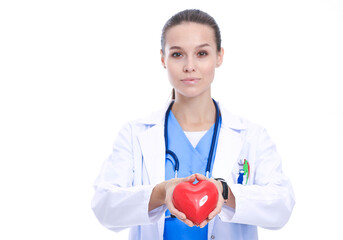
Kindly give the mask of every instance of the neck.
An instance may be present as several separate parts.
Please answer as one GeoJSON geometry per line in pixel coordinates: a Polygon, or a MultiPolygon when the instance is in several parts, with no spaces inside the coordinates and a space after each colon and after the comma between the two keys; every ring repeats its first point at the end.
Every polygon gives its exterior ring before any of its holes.
{"type": "Polygon", "coordinates": [[[202,96],[191,98],[183,97],[185,96],[176,95],[175,103],[174,104],[172,110],[173,113],[176,118],[184,131],[202,131],[207,130],[214,124],[215,120],[215,116],[216,110],[212,99],[210,95],[206,96],[202,96]]]}

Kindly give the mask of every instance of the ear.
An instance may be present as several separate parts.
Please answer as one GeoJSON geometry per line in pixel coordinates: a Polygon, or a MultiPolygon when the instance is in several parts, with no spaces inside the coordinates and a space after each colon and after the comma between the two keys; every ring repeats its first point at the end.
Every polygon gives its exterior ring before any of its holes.
{"type": "Polygon", "coordinates": [[[221,66],[223,62],[224,52],[224,48],[220,48],[222,49],[218,52],[217,53],[217,62],[216,67],[220,67],[221,66]]]}
{"type": "Polygon", "coordinates": [[[164,54],[161,48],[160,52],[161,58],[161,62],[163,67],[166,68],[165,59],[164,54]]]}

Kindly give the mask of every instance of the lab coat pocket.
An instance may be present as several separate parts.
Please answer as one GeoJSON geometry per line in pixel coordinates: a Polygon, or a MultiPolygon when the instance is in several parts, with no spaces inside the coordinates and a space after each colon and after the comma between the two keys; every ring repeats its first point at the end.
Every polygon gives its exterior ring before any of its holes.
{"type": "Polygon", "coordinates": [[[245,185],[249,185],[250,183],[251,178],[250,175],[250,166],[249,161],[245,158],[239,158],[236,162],[233,167],[232,174],[233,179],[234,183],[239,184],[245,185]]]}

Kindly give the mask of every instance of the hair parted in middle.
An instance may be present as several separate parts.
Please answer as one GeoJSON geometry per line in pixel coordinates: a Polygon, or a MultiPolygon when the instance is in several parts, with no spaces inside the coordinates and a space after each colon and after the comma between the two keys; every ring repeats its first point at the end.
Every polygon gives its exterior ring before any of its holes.
{"type": "Polygon", "coordinates": [[[221,36],[219,27],[214,18],[207,13],[197,9],[188,9],[177,13],[170,18],[165,24],[162,30],[161,41],[161,48],[164,55],[165,52],[166,34],[168,30],[174,26],[184,23],[185,23],[189,22],[202,24],[210,26],[214,31],[214,35],[217,49],[218,53],[221,49],[221,36]]]}

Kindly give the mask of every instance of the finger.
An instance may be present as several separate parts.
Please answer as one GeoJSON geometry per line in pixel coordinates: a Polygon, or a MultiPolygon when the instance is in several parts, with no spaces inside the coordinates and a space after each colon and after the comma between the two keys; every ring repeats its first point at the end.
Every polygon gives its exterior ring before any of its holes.
{"type": "Polygon", "coordinates": [[[217,204],[216,208],[208,215],[208,219],[211,220],[217,215],[221,212],[222,207],[224,203],[223,199],[221,198],[219,198],[217,204]]]}
{"type": "Polygon", "coordinates": [[[176,185],[179,184],[179,183],[188,181],[189,182],[194,182],[196,177],[195,178],[195,174],[191,175],[187,177],[183,178],[178,178],[171,180],[175,186],[176,185]]]}
{"type": "Polygon", "coordinates": [[[217,215],[220,213],[221,209],[220,209],[216,207],[208,216],[208,219],[211,220],[217,215]]]}
{"type": "Polygon", "coordinates": [[[178,219],[183,220],[187,219],[185,214],[176,209],[173,205],[169,205],[169,206],[167,205],[168,208],[171,214],[178,218],[178,219]]]}
{"type": "Polygon", "coordinates": [[[167,208],[169,209],[170,213],[179,219],[182,220],[186,219],[186,215],[177,209],[175,207],[172,202],[173,201],[167,200],[166,203],[167,208]]]}
{"type": "Polygon", "coordinates": [[[207,219],[203,221],[199,226],[201,228],[205,227],[208,223],[210,221],[207,219]]]}
{"type": "Polygon", "coordinates": [[[187,219],[185,219],[181,221],[183,222],[190,227],[193,227],[194,225],[194,224],[191,220],[187,219]]]}
{"type": "Polygon", "coordinates": [[[209,179],[205,176],[201,174],[197,173],[195,175],[197,180],[207,180],[209,179]]]}
{"type": "Polygon", "coordinates": [[[183,213],[179,211],[175,208],[172,207],[172,211],[171,209],[169,209],[170,213],[176,217],[187,225],[191,227],[195,226],[194,225],[194,224],[191,220],[187,219],[187,216],[183,213]]]}
{"type": "Polygon", "coordinates": [[[194,182],[196,178],[196,174],[193,174],[191,175],[186,178],[185,177],[185,181],[194,182]]]}

